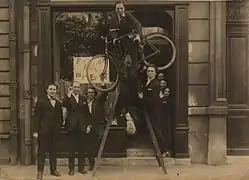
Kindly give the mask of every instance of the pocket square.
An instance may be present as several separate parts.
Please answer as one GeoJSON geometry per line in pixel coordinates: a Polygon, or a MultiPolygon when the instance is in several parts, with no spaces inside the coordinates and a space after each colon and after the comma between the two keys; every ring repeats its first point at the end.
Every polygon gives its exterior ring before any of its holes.
{"type": "Polygon", "coordinates": [[[153,89],[149,88],[148,87],[148,91],[151,91],[153,89]]]}

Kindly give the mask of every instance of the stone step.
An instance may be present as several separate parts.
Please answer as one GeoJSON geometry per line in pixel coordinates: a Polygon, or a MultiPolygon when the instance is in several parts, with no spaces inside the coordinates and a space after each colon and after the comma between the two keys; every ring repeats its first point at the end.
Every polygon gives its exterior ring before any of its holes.
{"type": "MultiPolygon", "coordinates": [[[[118,158],[102,158],[100,164],[102,166],[158,166],[158,164],[156,160],[156,158],[151,156],[152,157],[136,157],[118,158]]],[[[68,159],[66,158],[60,158],[58,159],[57,160],[57,165],[60,166],[68,166],[68,159]]],[[[165,165],[170,166],[175,165],[176,162],[174,158],[164,158],[164,161],[165,165]]],[[[49,160],[47,158],[45,164],[47,165],[49,164],[49,160]]],[[[77,158],[75,160],[75,164],[78,165],[77,158]]],[[[85,163],[88,164],[88,161],[85,163]]]]}
{"type": "Polygon", "coordinates": [[[148,156],[154,156],[155,154],[153,150],[148,148],[128,148],[126,152],[127,152],[127,157],[139,157],[143,156],[141,157],[148,156]]]}

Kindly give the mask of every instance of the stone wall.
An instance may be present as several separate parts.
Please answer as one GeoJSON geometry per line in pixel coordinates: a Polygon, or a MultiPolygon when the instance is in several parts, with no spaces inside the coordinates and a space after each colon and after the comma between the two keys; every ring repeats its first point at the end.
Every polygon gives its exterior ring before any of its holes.
{"type": "Polygon", "coordinates": [[[9,87],[10,79],[10,65],[9,44],[9,11],[8,0],[1,0],[0,3],[0,163],[8,163],[9,159],[9,133],[11,127],[10,118],[11,111],[10,108],[10,91],[9,87]]]}
{"type": "Polygon", "coordinates": [[[207,158],[208,130],[208,116],[204,113],[198,113],[202,110],[209,106],[209,54],[210,34],[209,30],[210,24],[210,12],[209,2],[190,2],[189,9],[189,104],[188,102],[189,110],[189,149],[190,157],[193,163],[206,163],[207,158]]]}

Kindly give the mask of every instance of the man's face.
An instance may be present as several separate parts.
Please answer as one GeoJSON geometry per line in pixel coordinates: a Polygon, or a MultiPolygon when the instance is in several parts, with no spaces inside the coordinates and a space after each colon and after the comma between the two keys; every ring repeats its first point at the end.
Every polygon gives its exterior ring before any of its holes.
{"type": "Polygon", "coordinates": [[[165,88],[167,85],[166,81],[165,80],[161,80],[160,83],[161,88],[165,88]]]}
{"type": "Polygon", "coordinates": [[[94,90],[91,88],[89,88],[87,94],[89,100],[90,98],[90,100],[94,98],[95,94],[94,90]]]}
{"type": "Polygon", "coordinates": [[[116,12],[119,16],[123,16],[125,11],[125,8],[123,3],[119,3],[121,4],[116,4],[115,10],[116,12]]]}
{"type": "Polygon", "coordinates": [[[156,74],[156,71],[154,67],[148,67],[147,70],[147,75],[149,79],[151,79],[155,78],[156,74]]]}
{"type": "Polygon", "coordinates": [[[76,82],[74,82],[73,85],[73,92],[76,96],[77,95],[80,93],[80,84],[76,82]]]}
{"type": "Polygon", "coordinates": [[[159,80],[165,79],[164,78],[164,74],[163,73],[159,73],[157,77],[159,80]]]}
{"type": "Polygon", "coordinates": [[[55,98],[56,97],[57,87],[54,85],[49,85],[47,89],[47,95],[51,97],[51,98],[55,98]]]}

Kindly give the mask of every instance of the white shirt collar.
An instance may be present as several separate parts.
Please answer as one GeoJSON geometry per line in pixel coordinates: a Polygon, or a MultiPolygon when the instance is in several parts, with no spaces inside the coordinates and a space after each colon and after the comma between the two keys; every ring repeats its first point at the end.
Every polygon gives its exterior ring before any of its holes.
{"type": "Polygon", "coordinates": [[[72,93],[72,94],[76,100],[77,104],[79,101],[79,94],[75,95],[77,94],[72,93]]]}
{"type": "Polygon", "coordinates": [[[150,79],[147,78],[147,81],[146,86],[153,80],[156,78],[150,79]]]}
{"type": "Polygon", "coordinates": [[[48,94],[47,96],[50,101],[55,101],[55,99],[52,99],[48,94]]]}

